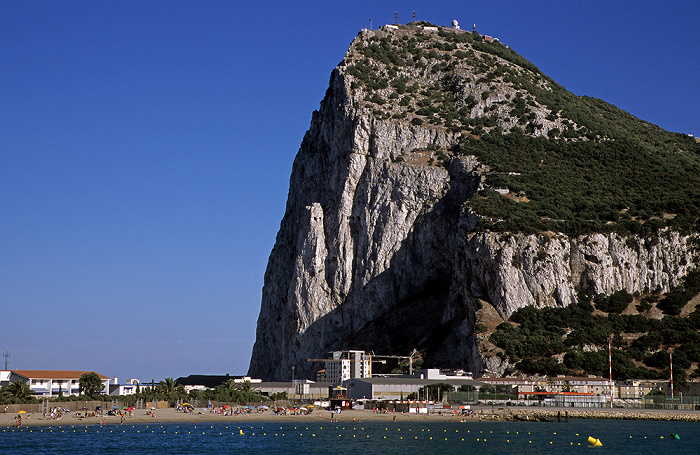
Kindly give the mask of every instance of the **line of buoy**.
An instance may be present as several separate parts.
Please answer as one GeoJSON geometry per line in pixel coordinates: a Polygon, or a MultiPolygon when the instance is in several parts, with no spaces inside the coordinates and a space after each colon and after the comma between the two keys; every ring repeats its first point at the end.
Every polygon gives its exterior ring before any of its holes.
{"type": "MultiPolygon", "coordinates": [[[[596,447],[603,446],[602,442],[599,439],[589,435],[587,441],[592,447],[596,447]]],[[[45,429],[52,433],[54,429],[61,429],[64,433],[63,427],[59,426],[55,428],[50,427],[46,428],[33,428],[43,433],[45,429]]],[[[88,432],[89,427],[88,425],[82,426],[77,427],[72,425],[69,427],[75,433],[77,429],[84,428],[84,432],[88,432]]],[[[677,433],[669,433],[666,437],[670,439],[679,440],[681,436],[677,433]]],[[[15,431],[21,432],[26,430],[25,428],[17,429],[4,428],[2,432],[10,431],[14,432],[15,431]]],[[[365,427],[358,429],[357,427],[353,427],[352,430],[354,432],[365,431],[365,427]]],[[[481,442],[486,442],[488,439],[481,437],[476,439],[476,441],[481,442]]],[[[239,428],[239,435],[246,435],[241,427],[237,427],[239,428]]],[[[96,427],[96,433],[100,433],[100,428],[104,428],[102,426],[96,427]]],[[[137,429],[135,425],[132,425],[132,428],[136,430],[138,434],[141,431],[137,429]]],[[[29,432],[33,432],[33,429],[31,427],[26,429],[29,432]]],[[[299,433],[299,436],[308,436],[308,434],[299,433]]],[[[510,443],[512,436],[504,442],[510,443]]],[[[314,437],[318,436],[314,433],[311,433],[310,436],[314,437]]],[[[665,439],[664,435],[659,435],[660,439],[665,439]]],[[[367,433],[366,438],[370,438],[372,436],[367,433]]],[[[553,444],[557,441],[549,441],[549,444],[553,444]]],[[[511,435],[510,431],[506,431],[505,434],[511,435]]],[[[396,431],[400,432],[402,428],[397,428],[396,431]]],[[[489,434],[493,434],[495,431],[488,431],[489,434]]],[[[443,433],[447,433],[448,429],[444,429],[443,433]]],[[[552,435],[557,435],[557,432],[553,432],[552,435]]],[[[345,436],[342,434],[338,434],[339,437],[345,436]]],[[[479,431],[480,435],[484,433],[483,431],[479,431]]],[[[433,437],[429,437],[430,441],[434,439],[433,437]]],[[[387,426],[384,431],[389,431],[387,426]]],[[[145,428],[150,429],[148,425],[146,425],[145,428]]],[[[210,429],[213,429],[213,425],[210,425],[210,429]]],[[[347,430],[344,426],[341,430],[347,430]]],[[[629,438],[633,438],[633,436],[629,434],[629,438]]],[[[419,439],[416,435],[413,439],[419,439]]],[[[574,445],[574,442],[570,442],[570,445],[574,445]]],[[[431,431],[430,429],[427,429],[427,433],[431,431]]],[[[163,425],[160,425],[160,428],[163,429],[163,425]]],[[[309,430],[309,427],[305,427],[306,430],[309,430]]],[[[256,433],[249,433],[254,436],[256,433]]],[[[444,438],[445,441],[448,441],[448,438],[444,438]]],[[[426,429],[421,429],[421,431],[426,431],[426,429]]],[[[178,430],[173,433],[178,434],[178,430]]],[[[520,434],[516,430],[515,434],[520,434]]],[[[575,436],[580,436],[577,432],[575,436]]],[[[388,439],[385,435],[383,439],[388,439]]],[[[643,436],[644,440],[648,436],[643,436]]],[[[532,439],[527,442],[532,443],[532,439]]],[[[110,430],[110,433],[113,433],[113,430],[110,430]]],[[[166,433],[166,430],[163,430],[163,433],[166,433]]],[[[455,430],[455,433],[458,433],[458,430],[455,430]]],[[[470,430],[467,430],[467,433],[470,433],[470,430]]],[[[124,434],[126,430],[122,430],[124,434]]],[[[150,433],[154,433],[153,429],[150,433]]],[[[357,437],[353,433],[353,437],[357,437]]],[[[464,437],[460,440],[464,441],[464,437]]],[[[578,443],[579,447],[582,443],[578,443]]],[[[179,426],[175,427],[179,429],[179,426]]],[[[281,430],[284,427],[280,427],[281,430]]],[[[294,429],[298,429],[295,426],[294,429]]],[[[337,426],[336,429],[340,429],[337,426]]],[[[412,431],[409,428],[408,431],[412,431]]],[[[192,434],[189,431],[188,434],[192,434]]],[[[206,434],[204,431],[202,434],[206,434]]],[[[220,432],[219,435],[223,435],[220,432]]],[[[286,436],[283,433],[282,436],[286,436]]],[[[400,439],[404,439],[401,436],[400,439]]],[[[197,426],[194,427],[196,430],[197,426]]],[[[253,429],[252,425],[250,428],[253,429]]],[[[530,432],[527,433],[530,435],[530,432]]],[[[322,426],[320,429],[322,430],[322,426]]],[[[351,429],[347,429],[348,431],[351,429]]],[[[274,435],[277,436],[277,434],[274,435]]]]}
{"type": "Polygon", "coordinates": [[[602,444],[600,440],[591,436],[588,437],[588,442],[593,446],[602,446],[602,444]]]}

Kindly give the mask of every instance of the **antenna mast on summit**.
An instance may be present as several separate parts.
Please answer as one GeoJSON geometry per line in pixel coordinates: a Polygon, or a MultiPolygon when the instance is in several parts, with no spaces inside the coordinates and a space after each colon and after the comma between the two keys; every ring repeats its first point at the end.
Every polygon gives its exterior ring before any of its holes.
{"type": "Polygon", "coordinates": [[[416,16],[416,11],[413,11],[412,14],[412,21],[415,26],[416,16]]]}
{"type": "Polygon", "coordinates": [[[395,12],[395,24],[393,25],[398,25],[398,12],[395,12]]]}
{"type": "Polygon", "coordinates": [[[8,366],[10,354],[9,352],[5,352],[4,354],[3,352],[4,362],[4,368],[6,371],[8,366]]]}

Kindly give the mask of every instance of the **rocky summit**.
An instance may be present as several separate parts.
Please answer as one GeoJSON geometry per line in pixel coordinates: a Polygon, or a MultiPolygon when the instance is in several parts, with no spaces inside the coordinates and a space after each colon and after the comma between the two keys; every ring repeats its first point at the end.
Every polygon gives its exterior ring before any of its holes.
{"type": "Polygon", "coordinates": [[[415,348],[426,367],[460,368],[480,374],[486,369],[499,371],[498,358],[482,356],[476,327],[481,309],[487,306],[503,319],[522,306],[568,306],[582,291],[591,295],[673,289],[698,262],[697,209],[700,205],[700,145],[690,136],[665,131],[600,100],[571,94],[510,48],[487,35],[418,23],[361,31],[331,76],[329,87],[295,158],[285,214],[266,270],[256,338],[248,375],[266,380],[290,380],[294,366],[297,378],[313,378],[320,365],[306,359],[324,357],[329,350],[362,349],[381,354],[407,355],[415,348]]]}

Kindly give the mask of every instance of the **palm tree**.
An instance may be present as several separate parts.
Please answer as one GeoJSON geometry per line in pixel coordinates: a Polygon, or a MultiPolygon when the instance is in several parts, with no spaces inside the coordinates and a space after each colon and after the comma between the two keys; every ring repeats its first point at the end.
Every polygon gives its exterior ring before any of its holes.
{"type": "Polygon", "coordinates": [[[264,400],[260,394],[260,390],[253,387],[250,381],[247,380],[242,382],[235,384],[236,389],[235,389],[238,395],[238,402],[258,402],[264,400]]]}
{"type": "Polygon", "coordinates": [[[163,380],[156,386],[157,392],[163,394],[167,396],[171,396],[180,393],[184,393],[184,389],[182,385],[178,385],[172,377],[168,377],[163,380]]]}
{"type": "Polygon", "coordinates": [[[252,385],[250,381],[247,380],[239,383],[236,383],[234,387],[239,391],[243,393],[248,393],[259,394],[259,390],[252,387],[252,385]]]}
{"type": "Polygon", "coordinates": [[[547,390],[553,393],[555,390],[556,382],[554,378],[550,376],[547,376],[546,382],[549,390],[547,390]]]}
{"type": "Polygon", "coordinates": [[[176,386],[175,380],[172,377],[168,377],[161,381],[160,382],[158,386],[160,392],[166,394],[174,393],[176,386]]]}
{"type": "Polygon", "coordinates": [[[22,381],[16,381],[2,388],[2,394],[3,396],[16,402],[24,402],[31,401],[32,395],[32,390],[26,382],[22,381]]]}
{"type": "Polygon", "coordinates": [[[565,392],[571,392],[572,390],[572,388],[570,380],[565,380],[564,382],[562,391],[565,392]]]}
{"type": "Polygon", "coordinates": [[[221,388],[229,390],[235,390],[237,385],[233,379],[228,379],[223,382],[220,385],[221,388]]]}

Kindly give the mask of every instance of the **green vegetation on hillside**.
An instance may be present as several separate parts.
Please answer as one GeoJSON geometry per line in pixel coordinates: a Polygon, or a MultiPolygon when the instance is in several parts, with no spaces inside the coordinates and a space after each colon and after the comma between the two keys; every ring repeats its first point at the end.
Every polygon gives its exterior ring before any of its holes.
{"type": "MultiPolygon", "coordinates": [[[[475,135],[498,125],[499,111],[507,112],[513,108],[521,119],[522,127],[533,118],[534,96],[527,97],[530,106],[520,106],[521,100],[493,93],[503,83],[518,89],[537,85],[546,79],[535,66],[501,43],[485,43],[479,34],[441,30],[436,34],[413,29],[409,34],[404,29],[399,35],[381,34],[357,42],[345,62],[345,72],[352,77],[351,89],[364,91],[364,101],[376,105],[371,111],[381,118],[407,119],[417,125],[424,122],[475,135]],[[486,112],[478,114],[479,99],[490,104],[486,112]],[[465,83],[475,82],[474,93],[464,94],[465,83]]],[[[578,137],[579,133],[574,131],[571,137],[578,137]]]]}
{"type": "Polygon", "coordinates": [[[429,164],[447,166],[455,155],[474,155],[491,169],[486,181],[487,188],[510,190],[508,195],[486,189],[467,202],[473,211],[485,217],[476,229],[531,233],[549,230],[573,235],[609,231],[653,237],[664,227],[685,231],[696,231],[700,212],[700,144],[687,135],[668,132],[601,100],[570,93],[509,47],[497,41],[488,42],[478,33],[439,27],[437,32],[402,26],[397,29],[362,33],[351,48],[343,64],[345,75],[349,77],[351,91],[376,118],[403,121],[415,126],[442,128],[452,131],[459,142],[453,149],[437,151],[443,155],[429,164]]]}
{"type": "MultiPolygon", "coordinates": [[[[623,291],[591,300],[589,296],[581,296],[577,302],[565,308],[552,308],[536,309],[531,306],[520,309],[511,315],[509,321],[501,323],[488,339],[499,348],[497,355],[515,365],[522,373],[554,376],[558,374],[589,374],[608,376],[608,337],[612,336],[612,366],[614,379],[649,379],[669,377],[669,348],[673,348],[674,370],[674,384],[681,385],[685,383],[688,370],[694,362],[700,362],[700,306],[686,317],[679,317],[680,310],[689,300],[700,292],[700,272],[694,271],[685,278],[684,285],[668,293],[661,299],[658,295],[648,301],[659,301],[657,307],[666,313],[662,319],[655,319],[642,314],[620,314],[633,301],[633,296],[623,291]],[[607,315],[594,314],[594,309],[608,311],[607,315]],[[669,305],[664,304],[669,299],[669,305]]],[[[700,373],[697,368],[690,374],[696,378],[700,373]]]]}
{"type": "Polygon", "coordinates": [[[587,141],[570,142],[516,133],[502,135],[494,131],[478,140],[470,139],[462,143],[459,153],[476,156],[493,169],[485,182],[493,188],[508,188],[511,193],[527,198],[528,202],[517,202],[493,191],[483,191],[468,202],[474,211],[499,222],[484,220],[479,228],[502,231],[534,231],[551,230],[575,234],[589,232],[616,231],[625,234],[649,234],[666,225],[679,230],[695,230],[700,211],[700,149],[693,139],[683,135],[657,131],[659,144],[642,143],[631,137],[599,142],[587,141]],[[663,221],[666,213],[674,216],[663,221]]]}

